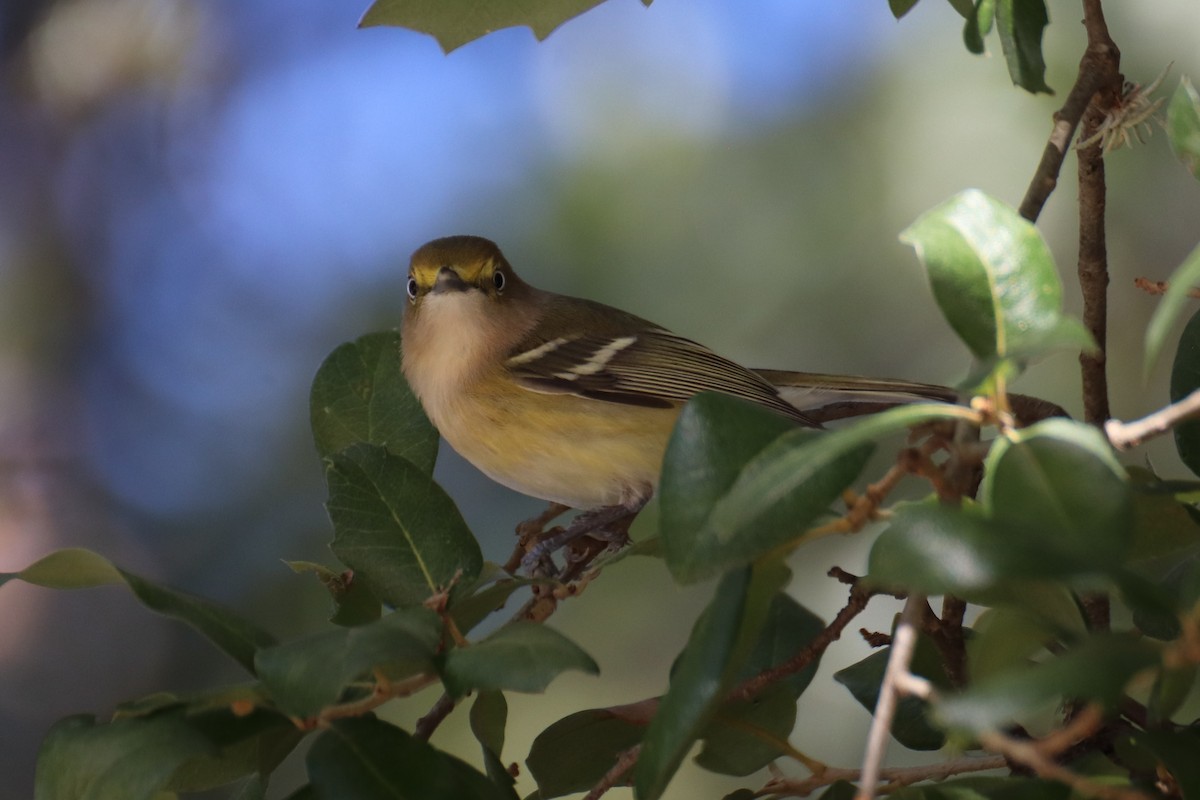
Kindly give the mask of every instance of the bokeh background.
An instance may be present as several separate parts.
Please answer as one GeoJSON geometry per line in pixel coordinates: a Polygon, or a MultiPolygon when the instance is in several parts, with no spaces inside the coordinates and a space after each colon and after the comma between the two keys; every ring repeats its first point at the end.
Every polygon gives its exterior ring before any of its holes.
{"type": "MultiPolygon", "coordinates": [[[[1047,76],[1059,97],[1031,96],[1011,86],[994,35],[989,58],[970,56],[960,44],[961,21],[947,3],[927,0],[897,23],[882,0],[656,0],[611,0],[537,43],[527,29],[502,31],[445,56],[431,38],[401,29],[355,29],[368,0],[12,0],[0,6],[0,570],[16,570],[56,547],[89,546],[131,570],[221,600],[286,638],[319,628],[328,610],[323,589],[286,569],[280,559],[330,560],[321,468],[307,433],[307,385],[324,356],[343,340],[399,323],[407,255],[429,237],[474,232],[497,240],[523,275],[541,286],[621,305],[753,365],[956,382],[967,372],[968,359],[939,316],[914,256],[896,237],[919,213],[969,185],[1018,204],[1083,48],[1079,3],[1051,0],[1047,76]]],[[[118,588],[60,594],[15,583],[0,589],[0,799],[30,797],[37,743],[53,720],[74,712],[110,713],[117,702],[158,690],[184,691],[242,678],[192,631],[149,614],[118,588]]],[[[656,694],[709,589],[677,589],[658,563],[634,558],[613,569],[555,617],[555,624],[601,658],[601,678],[561,677],[544,697],[513,697],[506,761],[522,761],[535,734],[567,711],[656,694]]],[[[1109,157],[1113,412],[1129,418],[1165,402],[1165,367],[1142,384],[1141,335],[1155,301],[1131,288],[1134,276],[1164,279],[1200,238],[1200,191],[1157,134],[1145,145],[1109,157]]],[[[1181,73],[1200,79],[1200,6],[1191,0],[1107,4],[1127,77],[1146,84],[1173,61],[1168,91],[1181,73]]],[[[817,758],[853,765],[867,718],[827,676],[866,652],[849,640],[832,650],[803,705],[793,743],[817,758]]],[[[540,506],[496,487],[444,449],[438,474],[495,561],[508,555],[514,523],[540,506]]],[[[796,557],[795,595],[826,618],[840,607],[843,592],[823,575],[831,563],[861,571],[870,536],[818,543],[796,557]]],[[[1077,309],[1073,288],[1075,187],[1072,159],[1042,221],[1077,309]]],[[[1079,409],[1075,356],[1066,353],[1034,366],[1016,388],[1079,409]]],[[[687,769],[669,797],[715,797],[737,784],[687,769]]],[[[477,762],[461,713],[440,729],[434,742],[477,762]]],[[[427,692],[389,712],[410,724],[436,697],[427,692]]],[[[1161,443],[1145,457],[1166,474],[1181,469],[1161,443]]],[[[887,630],[893,610],[882,603],[865,625],[887,630]]],[[[273,783],[280,798],[300,779],[294,767],[273,783]]]]}

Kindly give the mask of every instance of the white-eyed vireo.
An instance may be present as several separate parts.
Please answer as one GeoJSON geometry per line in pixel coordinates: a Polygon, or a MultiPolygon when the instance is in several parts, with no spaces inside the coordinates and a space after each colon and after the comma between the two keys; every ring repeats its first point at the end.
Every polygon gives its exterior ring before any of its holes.
{"type": "Polygon", "coordinates": [[[640,509],[654,492],[669,434],[683,404],[696,393],[713,390],[742,398],[812,427],[825,420],[921,398],[954,401],[952,390],[926,384],[747,369],[633,314],[595,302],[539,290],[522,281],[494,243],[476,236],[455,236],[431,241],[413,253],[407,284],[410,303],[402,325],[403,372],[434,425],[455,450],[492,479],[522,493],[578,509],[601,509],[573,524],[598,526],[640,509]]]}

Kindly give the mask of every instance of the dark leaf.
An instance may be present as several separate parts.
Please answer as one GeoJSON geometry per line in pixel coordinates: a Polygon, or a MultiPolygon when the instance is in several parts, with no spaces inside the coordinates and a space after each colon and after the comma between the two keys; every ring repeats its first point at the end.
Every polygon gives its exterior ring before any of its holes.
{"type": "MultiPolygon", "coordinates": [[[[480,3],[469,0],[423,0],[416,2],[401,0],[375,0],[360,22],[360,27],[383,25],[401,26],[434,36],[444,51],[448,53],[461,46],[494,31],[509,27],[528,26],[540,41],[566,21],[598,5],[603,0],[529,0],[515,4],[480,3]]],[[[642,0],[647,7],[651,0],[642,0]]]]}
{"type": "Polygon", "coordinates": [[[327,506],[336,532],[331,547],[336,556],[354,571],[355,580],[365,580],[375,596],[387,604],[398,606],[417,604],[459,581],[472,581],[482,568],[482,557],[479,546],[452,500],[424,471],[378,446],[358,444],[330,457],[327,474],[330,496],[327,506]]]}
{"type": "Polygon", "coordinates": [[[252,672],[255,653],[258,649],[275,643],[272,636],[243,618],[203,598],[163,586],[117,567],[103,557],[85,549],[71,548],[53,552],[21,571],[13,573],[0,573],[0,586],[10,580],[17,579],[47,588],[70,589],[87,588],[124,582],[143,605],[166,616],[185,622],[195,628],[221,650],[252,672]]]}
{"type": "Polygon", "coordinates": [[[315,376],[310,395],[310,417],[316,447],[321,457],[326,458],[356,443],[370,443],[386,448],[389,453],[407,459],[428,474],[432,472],[439,443],[438,433],[426,417],[418,401],[405,380],[401,368],[401,344],[399,331],[387,331],[365,335],[336,349],[325,360],[315,376]]]}
{"type": "Polygon", "coordinates": [[[996,0],[976,0],[971,6],[971,12],[965,16],[966,21],[963,34],[964,42],[969,51],[976,54],[983,54],[986,50],[984,40],[993,27],[996,0]]]}
{"type": "Polygon", "coordinates": [[[997,0],[996,21],[1002,48],[1013,83],[1032,93],[1054,93],[1045,82],[1045,65],[1042,53],[1042,35],[1050,20],[1044,0],[997,0]]]}
{"type": "Polygon", "coordinates": [[[301,573],[309,572],[314,573],[329,592],[334,602],[334,612],[330,619],[334,624],[351,627],[373,621],[379,618],[382,612],[381,604],[364,581],[354,581],[352,572],[338,573],[318,563],[303,561],[287,561],[286,563],[294,572],[301,573]]]}
{"type": "Polygon", "coordinates": [[[888,0],[890,9],[896,19],[899,19],[906,15],[916,4],[919,0],[888,0]]]}
{"type": "Polygon", "coordinates": [[[1185,76],[1173,94],[1168,106],[1166,127],[1171,148],[1192,174],[1200,180],[1200,96],[1185,76]]]}
{"type": "MultiPolygon", "coordinates": [[[[1185,309],[1190,307],[1189,292],[1200,283],[1200,246],[1196,246],[1169,279],[1168,289],[1161,299],[1147,327],[1145,336],[1144,377],[1148,377],[1156,362],[1169,334],[1185,309]]],[[[1176,397],[1174,371],[1179,370],[1185,373],[1180,376],[1179,399],[1187,394],[1183,386],[1190,385],[1194,388],[1200,384],[1200,333],[1190,321],[1179,342],[1172,378],[1172,397],[1176,397]]],[[[1189,465],[1195,474],[1197,468],[1189,465]]]]}
{"type": "Polygon", "coordinates": [[[599,671],[597,664],[579,647],[554,629],[529,621],[516,621],[501,628],[483,640],[468,647],[457,647],[447,652],[443,669],[443,678],[448,692],[455,696],[461,696],[472,690],[510,690],[524,692],[540,692],[563,671],[573,669],[596,675],[599,671]]]}
{"type": "Polygon", "coordinates": [[[775,594],[786,584],[789,574],[778,562],[770,561],[728,572],[719,582],[713,599],[697,621],[685,648],[675,664],[669,687],[644,738],[642,751],[634,771],[634,780],[637,796],[642,800],[655,800],[660,797],[691,746],[703,732],[758,640],[775,594]]]}
{"type": "Polygon", "coordinates": [[[472,732],[481,746],[487,775],[493,782],[502,787],[511,788],[516,782],[504,765],[502,757],[507,719],[507,703],[502,693],[497,691],[481,691],[471,707],[469,720],[472,732]]]}
{"type": "Polygon", "coordinates": [[[1196,758],[1200,750],[1200,733],[1194,727],[1175,731],[1160,730],[1150,731],[1138,731],[1133,734],[1135,743],[1150,750],[1170,774],[1185,800],[1197,800],[1200,796],[1200,761],[1196,758]]]}
{"type": "Polygon", "coordinates": [[[466,763],[437,750],[427,743],[389,724],[370,716],[334,722],[314,743],[306,759],[310,781],[317,798],[365,800],[516,800],[515,792],[499,787],[466,763]]]}
{"type": "Polygon", "coordinates": [[[536,737],[531,747],[526,763],[538,786],[538,797],[543,800],[589,789],[609,771],[622,753],[639,743],[657,706],[657,701],[645,701],[633,705],[602,709],[593,709],[574,713],[554,723],[536,737]]]}
{"type": "MultiPolygon", "coordinates": [[[[1170,398],[1174,404],[1200,388],[1200,311],[1192,316],[1181,335],[1172,370],[1170,382],[1170,398]]],[[[1182,461],[1195,474],[1200,475],[1200,421],[1192,420],[1178,424],[1174,429],[1175,444],[1182,461]]],[[[1190,281],[1184,287],[1185,291],[1193,277],[1200,277],[1200,247],[1198,247],[1172,279],[1172,288],[1176,280],[1190,281]],[[1189,274],[1181,276],[1185,269],[1189,274]]],[[[1170,294],[1162,300],[1164,308],[1170,294]]]]}

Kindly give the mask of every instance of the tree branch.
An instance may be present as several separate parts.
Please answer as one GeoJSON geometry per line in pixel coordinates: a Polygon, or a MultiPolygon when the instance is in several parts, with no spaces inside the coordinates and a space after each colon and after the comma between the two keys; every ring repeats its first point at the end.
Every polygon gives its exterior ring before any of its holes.
{"type": "Polygon", "coordinates": [[[1148,440],[1171,430],[1181,422],[1200,416],[1200,390],[1196,390],[1179,401],[1134,422],[1125,423],[1115,419],[1110,419],[1104,423],[1104,431],[1113,447],[1119,450],[1126,450],[1138,446],[1148,440]]]}

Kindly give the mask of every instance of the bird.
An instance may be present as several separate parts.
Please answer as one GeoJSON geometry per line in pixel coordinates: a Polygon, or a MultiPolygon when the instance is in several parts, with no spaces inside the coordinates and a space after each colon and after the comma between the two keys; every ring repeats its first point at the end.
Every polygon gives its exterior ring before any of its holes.
{"type": "Polygon", "coordinates": [[[956,402],[957,392],[937,384],[746,368],[699,343],[631,313],[594,301],[545,291],[524,282],[494,242],[481,236],[459,235],[431,240],[412,253],[406,285],[408,304],[401,324],[401,361],[404,377],[440,435],[465,459],[497,483],[560,507],[583,511],[567,529],[562,541],[631,519],[653,495],[672,428],[685,402],[701,392],[720,392],[755,404],[805,427],[820,428],[824,422],[919,400],[956,402]]]}

